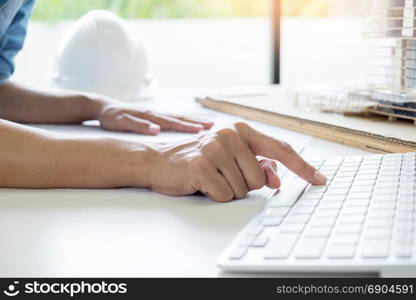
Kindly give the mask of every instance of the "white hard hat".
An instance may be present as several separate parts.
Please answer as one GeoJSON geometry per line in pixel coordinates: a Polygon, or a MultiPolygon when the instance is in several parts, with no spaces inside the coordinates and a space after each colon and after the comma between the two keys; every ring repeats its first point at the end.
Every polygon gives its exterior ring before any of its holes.
{"type": "Polygon", "coordinates": [[[152,84],[152,80],[149,72],[147,58],[143,44],[135,38],[123,20],[116,15],[107,11],[97,10],[90,12],[77,21],[73,27],[64,38],[59,48],[56,61],[56,67],[54,77],[54,82],[59,88],[83,91],[102,94],[111,97],[123,100],[132,100],[149,96],[152,84]]]}

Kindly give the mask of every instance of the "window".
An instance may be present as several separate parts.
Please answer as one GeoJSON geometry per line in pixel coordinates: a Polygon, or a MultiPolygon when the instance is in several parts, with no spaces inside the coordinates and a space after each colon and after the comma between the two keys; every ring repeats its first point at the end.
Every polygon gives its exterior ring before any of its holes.
{"type": "MultiPolygon", "coordinates": [[[[271,0],[82,0],[38,0],[36,4],[25,47],[17,59],[17,67],[14,79],[19,81],[38,86],[48,86],[51,82],[55,54],[61,39],[76,20],[91,9],[109,9],[127,20],[136,36],[144,41],[147,46],[151,69],[159,87],[174,88],[218,88],[236,86],[255,86],[269,84],[271,77],[271,30],[270,17],[271,0]]],[[[342,32],[331,33],[332,28],[324,21],[313,21],[323,19],[319,17],[343,14],[355,15],[361,0],[282,0],[283,26],[283,82],[295,82],[294,78],[299,79],[303,82],[315,77],[317,71],[323,72],[327,69],[327,78],[332,80],[334,69],[329,66],[347,65],[342,60],[344,56],[339,54],[341,60],[333,61],[322,67],[316,56],[323,57],[343,43],[342,34],[349,35],[344,27],[342,32]],[[330,43],[329,34],[334,34],[338,37],[333,44],[322,53],[316,41],[330,43]]],[[[352,22],[353,29],[359,32],[359,23],[352,22]]],[[[342,28],[343,24],[338,24],[338,28],[342,28]]]]}

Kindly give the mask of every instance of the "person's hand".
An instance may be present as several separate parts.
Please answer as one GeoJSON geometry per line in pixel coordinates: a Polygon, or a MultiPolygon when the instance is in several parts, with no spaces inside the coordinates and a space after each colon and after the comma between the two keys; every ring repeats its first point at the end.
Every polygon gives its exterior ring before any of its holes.
{"type": "Polygon", "coordinates": [[[158,154],[152,166],[149,179],[150,188],[158,192],[169,195],[189,195],[199,191],[215,201],[223,202],[245,197],[249,191],[259,189],[266,185],[272,188],[279,188],[281,183],[277,173],[277,167],[273,159],[281,162],[300,177],[315,185],[322,185],[326,183],[326,178],[300,157],[288,144],[260,133],[244,123],[236,123],[234,128],[223,129],[217,132],[198,136],[190,140],[173,145],[166,144],[155,146],[158,154]],[[273,160],[265,159],[258,161],[257,156],[262,156],[273,160]]]}
{"type": "Polygon", "coordinates": [[[203,130],[211,128],[214,124],[213,122],[204,121],[188,117],[176,116],[168,115],[133,107],[123,106],[119,104],[111,104],[103,107],[100,111],[97,118],[104,129],[116,131],[126,131],[149,135],[156,135],[162,131],[175,131],[189,133],[197,133],[203,130]]]}

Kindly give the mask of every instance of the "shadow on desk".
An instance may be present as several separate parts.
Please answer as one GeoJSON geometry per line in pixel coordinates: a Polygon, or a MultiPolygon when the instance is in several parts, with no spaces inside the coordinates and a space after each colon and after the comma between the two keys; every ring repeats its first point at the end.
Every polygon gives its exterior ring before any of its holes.
{"type": "Polygon", "coordinates": [[[224,204],[216,203],[201,196],[179,197],[167,197],[144,189],[119,189],[97,190],[63,189],[38,190],[30,189],[0,189],[0,237],[5,243],[0,244],[0,276],[92,276],[96,277],[119,276],[216,276],[218,272],[215,262],[216,258],[229,242],[257,211],[261,203],[259,199],[248,199],[224,204]]]}
{"type": "MultiPolygon", "coordinates": [[[[257,211],[252,207],[258,205],[258,201],[243,200],[227,203],[217,203],[199,194],[182,197],[169,197],[144,189],[124,189],[47,189],[43,190],[33,189],[0,189],[0,192],[5,192],[10,195],[9,200],[1,200],[2,210],[33,213],[46,214],[55,214],[77,212],[82,215],[101,216],[107,213],[106,217],[117,218],[136,213],[146,215],[153,212],[176,218],[197,228],[205,230],[213,230],[217,229],[224,230],[230,225],[241,219],[241,215],[257,211]],[[231,206],[234,213],[228,213],[231,206]]],[[[160,220],[149,220],[151,224],[160,220]]]]}

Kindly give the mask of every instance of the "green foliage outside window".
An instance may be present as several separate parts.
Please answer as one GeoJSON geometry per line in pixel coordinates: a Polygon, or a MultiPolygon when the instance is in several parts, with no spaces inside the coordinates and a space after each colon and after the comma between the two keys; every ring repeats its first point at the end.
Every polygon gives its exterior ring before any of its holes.
{"type": "MultiPolygon", "coordinates": [[[[125,18],[207,18],[214,17],[218,18],[225,17],[266,17],[270,12],[270,0],[37,0],[36,8],[34,12],[33,19],[53,21],[64,19],[73,19],[78,18],[90,10],[95,9],[107,9],[116,13],[125,18]]],[[[282,0],[282,6],[284,15],[295,16],[323,16],[327,14],[331,0],[282,0]]]]}

